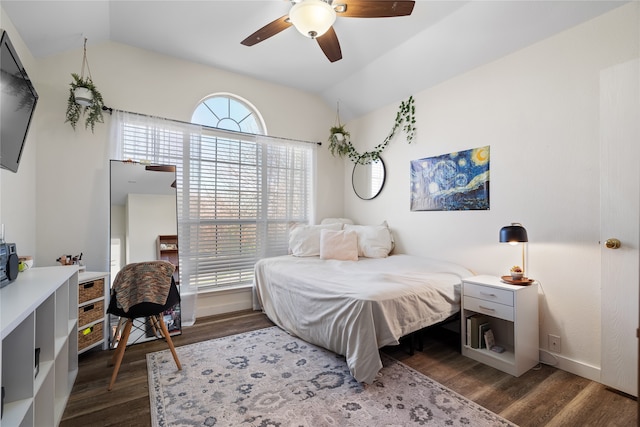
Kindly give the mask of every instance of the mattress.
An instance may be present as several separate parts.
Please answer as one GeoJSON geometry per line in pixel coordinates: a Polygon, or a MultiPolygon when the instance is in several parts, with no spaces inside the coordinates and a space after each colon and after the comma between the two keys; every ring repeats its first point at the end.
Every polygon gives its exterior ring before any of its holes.
{"type": "Polygon", "coordinates": [[[263,259],[256,263],[254,282],[254,309],[261,310],[277,325],[291,334],[344,356],[352,376],[359,382],[372,383],[382,366],[378,348],[390,345],[397,345],[401,337],[446,319],[460,310],[460,289],[462,278],[474,275],[471,271],[455,263],[428,258],[405,255],[394,255],[384,258],[361,258],[357,261],[322,260],[318,257],[296,257],[289,255],[263,259]]]}

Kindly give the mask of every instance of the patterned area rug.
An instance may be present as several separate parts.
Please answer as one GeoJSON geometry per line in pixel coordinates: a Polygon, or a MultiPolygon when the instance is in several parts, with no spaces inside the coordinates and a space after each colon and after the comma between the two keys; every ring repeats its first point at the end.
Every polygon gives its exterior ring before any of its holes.
{"type": "Polygon", "coordinates": [[[259,426],[263,427],[324,426],[513,426],[515,425],[403,364],[383,354],[383,368],[373,384],[367,385],[356,382],[350,374],[343,357],[289,335],[275,326],[255,331],[176,348],[183,370],[178,372],[169,350],[147,354],[152,421],[154,426],[259,426]]]}

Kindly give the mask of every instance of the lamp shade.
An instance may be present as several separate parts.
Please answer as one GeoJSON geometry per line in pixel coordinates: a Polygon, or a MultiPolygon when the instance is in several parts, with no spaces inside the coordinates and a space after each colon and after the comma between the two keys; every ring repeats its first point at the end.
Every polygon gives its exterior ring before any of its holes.
{"type": "Polygon", "coordinates": [[[510,226],[506,226],[501,228],[500,233],[500,242],[507,242],[511,243],[524,242],[528,242],[528,238],[526,229],[520,224],[516,223],[512,223],[510,226]]]}
{"type": "Polygon", "coordinates": [[[321,0],[303,0],[294,5],[289,12],[289,18],[291,22],[301,34],[312,39],[320,36],[327,32],[336,20],[336,13],[332,6],[326,2],[321,0]]]}

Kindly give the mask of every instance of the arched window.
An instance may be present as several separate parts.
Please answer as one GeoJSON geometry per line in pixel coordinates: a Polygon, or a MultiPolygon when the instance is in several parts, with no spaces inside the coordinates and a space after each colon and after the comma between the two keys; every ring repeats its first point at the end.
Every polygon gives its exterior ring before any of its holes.
{"type": "Polygon", "coordinates": [[[196,108],[192,116],[191,122],[196,124],[234,131],[267,135],[265,123],[256,108],[247,101],[235,95],[224,93],[218,93],[210,96],[204,99],[196,108]]]}
{"type": "Polygon", "coordinates": [[[254,276],[254,264],[260,258],[288,254],[289,229],[292,223],[309,224],[313,209],[314,196],[313,189],[316,145],[288,139],[267,136],[266,127],[260,114],[250,102],[229,93],[216,93],[202,100],[193,113],[191,122],[197,125],[198,133],[174,138],[179,148],[184,150],[182,180],[178,179],[178,200],[183,202],[179,211],[179,220],[181,280],[203,292],[218,289],[251,286],[254,276]]]}

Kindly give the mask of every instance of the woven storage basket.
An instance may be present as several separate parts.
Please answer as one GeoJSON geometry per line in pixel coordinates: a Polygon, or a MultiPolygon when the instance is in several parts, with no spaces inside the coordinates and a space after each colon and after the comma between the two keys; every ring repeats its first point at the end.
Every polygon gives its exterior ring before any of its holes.
{"type": "Polygon", "coordinates": [[[94,303],[79,307],[78,310],[78,325],[82,326],[92,322],[100,319],[104,317],[104,301],[101,300],[94,303]]]}
{"type": "Polygon", "coordinates": [[[92,326],[87,328],[83,328],[78,331],[78,349],[81,350],[89,346],[102,340],[103,336],[103,322],[99,322],[92,326]]]}
{"type": "Polygon", "coordinates": [[[96,279],[96,280],[83,283],[79,284],[79,303],[81,303],[104,296],[104,279],[96,279]]]}

